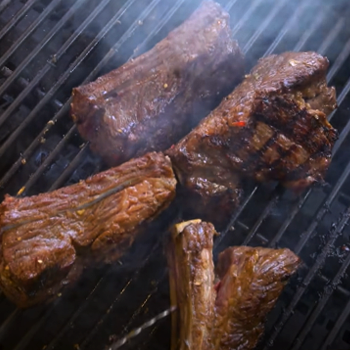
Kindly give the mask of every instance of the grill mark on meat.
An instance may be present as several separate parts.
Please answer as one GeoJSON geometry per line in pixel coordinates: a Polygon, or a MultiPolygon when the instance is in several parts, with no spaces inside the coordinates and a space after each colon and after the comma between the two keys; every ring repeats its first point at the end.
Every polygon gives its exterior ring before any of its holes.
{"type": "MultiPolygon", "coordinates": [[[[279,181],[284,185],[296,190],[301,190],[316,181],[322,181],[331,159],[333,146],[337,138],[337,132],[326,119],[326,115],[336,108],[336,100],[335,89],[327,86],[326,75],[329,62],[326,58],[314,52],[288,52],[278,55],[274,55],[261,59],[244,80],[228,97],[195,128],[177,144],[166,152],[171,157],[182,186],[191,191],[191,184],[188,184],[187,179],[194,176],[204,178],[231,189],[239,189],[240,185],[239,181],[233,184],[228,181],[231,176],[260,181],[279,181]]],[[[222,197],[221,208],[232,208],[232,203],[222,197]]],[[[210,193],[198,191],[199,196],[207,197],[210,193]]],[[[204,213],[199,209],[195,215],[200,216],[204,213]]]]}
{"type": "MultiPolygon", "coordinates": [[[[257,162],[263,163],[263,156],[266,151],[271,147],[276,144],[277,131],[269,127],[265,123],[265,127],[268,127],[272,133],[262,145],[260,144],[261,147],[257,149],[258,148],[250,149],[246,150],[247,147],[255,145],[255,146],[259,143],[261,143],[261,138],[258,138],[258,134],[256,131],[258,127],[262,124],[258,122],[254,122],[252,126],[247,133],[250,137],[244,137],[243,140],[241,149],[238,149],[236,153],[240,156],[241,159],[247,159],[247,161],[243,161],[240,167],[243,171],[247,171],[251,170],[250,167],[255,167],[257,162]],[[251,142],[252,139],[256,141],[255,142],[251,142]],[[244,151],[247,151],[246,154],[244,154],[244,151]]],[[[256,167],[259,168],[259,166],[256,167]]]]}

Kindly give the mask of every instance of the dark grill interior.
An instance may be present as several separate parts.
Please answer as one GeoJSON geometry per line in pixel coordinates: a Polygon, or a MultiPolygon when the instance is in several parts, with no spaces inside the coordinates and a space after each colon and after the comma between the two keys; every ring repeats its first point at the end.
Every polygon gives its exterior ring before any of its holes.
{"type": "MultiPolygon", "coordinates": [[[[327,79],[337,88],[339,109],[329,118],[341,134],[334,150],[334,158],[324,186],[315,187],[298,196],[282,189],[276,184],[260,186],[247,193],[244,203],[233,216],[231,225],[216,241],[216,253],[230,245],[246,244],[273,247],[288,247],[301,256],[305,265],[285,290],[278,304],[269,317],[260,349],[327,349],[338,350],[350,348],[350,280],[347,275],[350,263],[350,250],[348,222],[350,218],[350,123],[349,119],[350,95],[350,28],[347,23],[350,7],[346,1],[310,0],[220,0],[221,4],[230,12],[233,32],[245,52],[249,70],[261,56],[291,50],[314,50],[329,57],[331,64],[327,79]]],[[[0,197],[6,194],[31,195],[74,183],[104,168],[98,157],[92,155],[77,133],[69,116],[70,93],[72,88],[107,72],[148,49],[184,20],[199,4],[200,0],[127,0],[123,1],[101,0],[2,0],[0,7],[0,197]]],[[[160,231],[156,230],[138,242],[117,266],[87,272],[78,285],[65,293],[52,304],[22,311],[16,308],[0,294],[0,349],[102,349],[116,338],[113,333],[120,337],[169,306],[167,275],[160,231]]],[[[160,322],[124,347],[128,349],[169,349],[170,318],[160,322]]]]}

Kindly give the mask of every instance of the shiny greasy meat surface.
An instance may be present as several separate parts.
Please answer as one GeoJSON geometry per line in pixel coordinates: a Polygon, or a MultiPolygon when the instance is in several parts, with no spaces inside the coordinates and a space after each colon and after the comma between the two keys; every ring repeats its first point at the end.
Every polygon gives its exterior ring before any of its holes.
{"type": "Polygon", "coordinates": [[[282,182],[285,186],[299,190],[316,181],[322,181],[331,160],[332,148],[337,138],[337,132],[327,121],[326,116],[336,108],[335,89],[327,87],[326,74],[329,62],[325,57],[313,52],[288,52],[278,55],[274,55],[261,59],[241,84],[207,117],[199,125],[167,152],[172,159],[176,173],[183,187],[193,195],[190,206],[198,216],[215,220],[210,214],[213,200],[219,209],[214,215],[221,213],[220,220],[231,213],[237,204],[241,193],[239,183],[240,179],[253,179],[261,182],[270,180],[282,182]]]}
{"type": "Polygon", "coordinates": [[[20,306],[25,307],[54,298],[60,290],[78,277],[84,267],[100,262],[109,263],[117,260],[132,243],[135,237],[147,227],[147,222],[153,219],[169,205],[175,195],[176,182],[169,158],[160,153],[150,153],[142,157],[132,160],[120,166],[95,175],[77,184],[37,196],[18,198],[7,196],[0,206],[1,255],[0,260],[0,285],[7,297],[20,306]]]}
{"type": "Polygon", "coordinates": [[[287,249],[275,249],[244,247],[234,247],[228,248],[220,254],[216,268],[217,282],[214,284],[214,267],[212,254],[213,242],[213,237],[217,234],[212,224],[197,220],[193,220],[176,225],[172,233],[172,238],[167,251],[170,278],[171,304],[178,306],[178,312],[173,315],[172,324],[172,350],[227,350],[232,349],[247,350],[254,349],[264,330],[265,318],[274,306],[290,276],[295,272],[300,264],[300,260],[294,253],[287,249]]]}
{"type": "Polygon", "coordinates": [[[74,89],[71,110],[72,116],[83,138],[90,141],[92,150],[103,157],[109,165],[117,165],[135,156],[139,156],[151,151],[163,151],[181,139],[204,117],[215,107],[222,97],[229,93],[235,85],[239,83],[244,74],[244,60],[237,43],[232,39],[229,23],[229,15],[216,2],[206,1],[193,15],[149,51],[119,68],[93,82],[74,89]]]}

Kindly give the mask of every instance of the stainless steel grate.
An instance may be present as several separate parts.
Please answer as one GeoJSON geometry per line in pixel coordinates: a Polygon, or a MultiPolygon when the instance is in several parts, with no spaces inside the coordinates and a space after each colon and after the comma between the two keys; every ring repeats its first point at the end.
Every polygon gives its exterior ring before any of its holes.
{"type": "MultiPolygon", "coordinates": [[[[288,50],[315,50],[329,57],[331,64],[327,79],[337,88],[339,109],[329,117],[341,133],[334,151],[334,158],[325,186],[312,188],[298,197],[273,184],[253,188],[234,215],[228,228],[215,242],[216,253],[228,245],[241,244],[260,245],[272,247],[286,246],[298,253],[306,265],[287,288],[268,320],[265,336],[260,345],[261,349],[349,349],[350,345],[350,280],[347,276],[350,262],[349,230],[347,226],[350,216],[350,162],[347,152],[350,142],[349,100],[350,80],[350,28],[346,23],[350,9],[345,1],[309,0],[289,2],[285,0],[221,0],[221,4],[230,12],[233,31],[246,55],[249,69],[259,57],[288,50]]],[[[98,0],[14,0],[0,2],[0,197],[6,194],[29,195],[50,190],[75,182],[102,169],[103,165],[81,140],[69,116],[70,94],[72,87],[91,80],[147,50],[187,17],[201,1],[130,0],[124,1],[98,0]]],[[[18,310],[0,294],[0,349],[101,349],[113,339],[112,334],[123,335],[168,306],[167,274],[161,241],[152,235],[151,242],[141,242],[122,260],[124,264],[87,273],[77,287],[67,292],[53,304],[28,310],[18,310]]],[[[169,320],[164,320],[124,347],[131,349],[169,349],[169,320]]]]}

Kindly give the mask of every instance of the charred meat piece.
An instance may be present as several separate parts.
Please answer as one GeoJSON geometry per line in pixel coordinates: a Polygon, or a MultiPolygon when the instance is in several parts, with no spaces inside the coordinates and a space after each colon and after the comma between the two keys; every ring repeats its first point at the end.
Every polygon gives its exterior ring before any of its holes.
{"type": "Polygon", "coordinates": [[[232,349],[249,350],[255,347],[264,330],[264,322],[267,314],[271,311],[289,278],[297,269],[300,264],[299,258],[288,249],[281,249],[277,250],[264,248],[240,247],[230,247],[220,254],[216,270],[218,282],[214,284],[214,269],[212,253],[213,241],[213,236],[217,234],[212,224],[195,220],[176,225],[173,231],[172,241],[169,245],[168,254],[171,296],[171,304],[178,307],[178,311],[173,314],[172,350],[182,349],[191,350],[217,350],[232,349]]]}
{"type": "Polygon", "coordinates": [[[232,39],[229,24],[229,15],[215,2],[205,1],[201,7],[187,20],[149,51],[93,82],[74,89],[71,110],[72,116],[83,138],[90,141],[92,150],[103,157],[109,165],[117,165],[135,156],[139,156],[151,151],[164,151],[184,136],[220,102],[221,98],[229,93],[235,85],[239,83],[244,74],[244,60],[237,43],[232,39]]]}
{"type": "Polygon", "coordinates": [[[120,166],[95,175],[77,184],[48,193],[19,199],[7,196],[0,207],[1,254],[0,259],[0,285],[7,297],[21,307],[27,307],[54,298],[61,289],[79,276],[83,267],[96,263],[109,263],[117,260],[132,243],[135,237],[145,229],[148,222],[154,218],[169,205],[175,195],[176,182],[169,158],[159,153],[149,153],[143,157],[132,160],[120,166]]]}
{"type": "Polygon", "coordinates": [[[273,180],[295,189],[301,189],[316,181],[321,181],[330,163],[332,148],[337,138],[337,133],[327,121],[326,116],[336,108],[335,89],[327,87],[326,76],[328,60],[315,52],[288,52],[280,55],[274,55],[261,59],[241,84],[205,119],[176,145],[167,151],[172,159],[174,167],[182,185],[191,192],[196,192],[199,198],[218,197],[218,187],[224,195],[220,207],[225,208],[233,207],[240,194],[237,178],[249,178],[259,181],[273,180]],[[230,191],[234,194],[231,201],[227,195],[230,191]]]}

